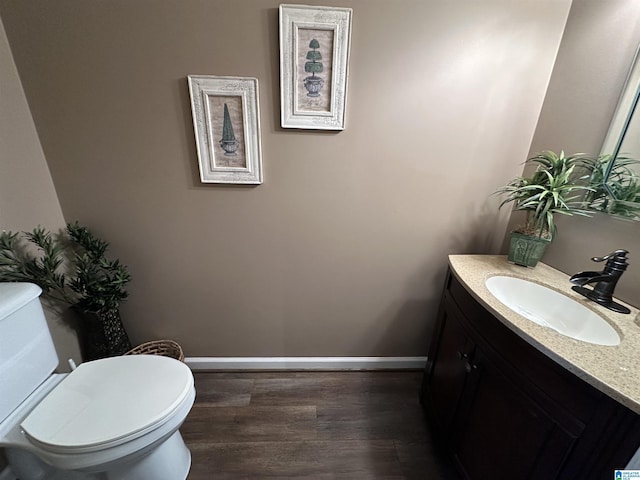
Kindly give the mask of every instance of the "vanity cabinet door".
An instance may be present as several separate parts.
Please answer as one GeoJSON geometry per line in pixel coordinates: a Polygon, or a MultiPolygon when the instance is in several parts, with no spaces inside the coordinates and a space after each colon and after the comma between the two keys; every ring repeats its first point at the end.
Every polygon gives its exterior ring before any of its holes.
{"type": "Polygon", "coordinates": [[[443,433],[450,432],[453,420],[456,413],[460,397],[464,389],[468,373],[466,367],[469,358],[473,357],[474,345],[466,333],[460,320],[460,312],[451,299],[449,295],[445,294],[438,323],[439,337],[436,347],[437,351],[429,353],[431,361],[426,375],[423,401],[429,404],[433,419],[443,433]]]}
{"type": "Polygon", "coordinates": [[[469,372],[453,428],[454,435],[451,441],[451,450],[460,470],[470,479],[483,480],[502,478],[551,480],[557,478],[564,462],[576,440],[576,435],[566,431],[526,393],[518,383],[503,373],[499,364],[490,360],[481,348],[477,347],[473,358],[466,368],[469,372]]]}
{"type": "Polygon", "coordinates": [[[449,276],[443,296],[423,382],[422,397],[429,417],[435,425],[464,478],[475,480],[502,478],[550,480],[564,478],[562,471],[584,428],[584,424],[566,413],[566,409],[553,409],[539,387],[534,384],[513,365],[525,366],[537,360],[527,357],[516,362],[506,361],[503,356],[505,350],[519,342],[504,328],[495,329],[497,321],[472,300],[454,277],[449,276]],[[498,340],[498,345],[491,344],[485,337],[490,334],[498,340]]]}

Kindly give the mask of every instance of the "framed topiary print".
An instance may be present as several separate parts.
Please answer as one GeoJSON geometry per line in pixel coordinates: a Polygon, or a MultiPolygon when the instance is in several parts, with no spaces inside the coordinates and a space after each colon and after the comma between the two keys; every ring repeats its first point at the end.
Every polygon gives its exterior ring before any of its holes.
{"type": "Polygon", "coordinates": [[[280,5],[279,11],[280,29],[280,75],[281,97],[281,127],[288,128],[341,130],[345,129],[345,117],[352,8],[316,7],[297,5],[280,5]]]}
{"type": "Polygon", "coordinates": [[[258,88],[258,80],[254,78],[188,75],[188,79],[201,182],[207,183],[256,184],[263,183],[260,132],[258,88]]]}

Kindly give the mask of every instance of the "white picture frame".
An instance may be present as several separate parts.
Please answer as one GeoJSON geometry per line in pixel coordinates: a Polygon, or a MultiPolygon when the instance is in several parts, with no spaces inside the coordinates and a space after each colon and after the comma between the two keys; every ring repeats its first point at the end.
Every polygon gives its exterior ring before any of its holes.
{"type": "Polygon", "coordinates": [[[260,128],[258,82],[257,78],[218,76],[188,75],[188,80],[201,183],[249,184],[259,184],[263,183],[260,128]]]}
{"type": "Polygon", "coordinates": [[[352,14],[352,8],[326,7],[281,4],[279,8],[280,70],[281,104],[281,127],[286,128],[344,130],[345,124],[346,102],[352,14]]]}

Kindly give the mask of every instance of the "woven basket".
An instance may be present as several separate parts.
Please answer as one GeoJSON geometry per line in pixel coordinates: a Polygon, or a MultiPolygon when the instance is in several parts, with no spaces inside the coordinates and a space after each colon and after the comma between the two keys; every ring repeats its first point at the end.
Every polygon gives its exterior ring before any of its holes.
{"type": "Polygon", "coordinates": [[[184,362],[184,355],[182,349],[179,344],[171,340],[157,340],[144,343],[137,346],[124,354],[127,355],[141,354],[154,355],[160,355],[170,357],[184,362]]]}

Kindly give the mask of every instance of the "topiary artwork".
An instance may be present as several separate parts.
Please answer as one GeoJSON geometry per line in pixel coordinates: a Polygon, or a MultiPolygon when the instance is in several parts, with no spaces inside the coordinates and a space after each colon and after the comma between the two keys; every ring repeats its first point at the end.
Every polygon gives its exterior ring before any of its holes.
{"type": "Polygon", "coordinates": [[[319,42],[315,39],[312,39],[309,44],[309,48],[311,48],[306,55],[307,62],[305,64],[305,72],[313,74],[304,78],[304,86],[308,91],[307,96],[313,98],[320,96],[320,92],[324,84],[324,80],[315,74],[323,71],[322,56],[319,50],[320,46],[319,42]]]}
{"type": "Polygon", "coordinates": [[[322,57],[321,52],[317,50],[320,48],[320,44],[316,39],[312,39],[309,44],[309,48],[313,49],[307,52],[306,59],[308,60],[305,64],[305,72],[311,73],[314,78],[316,73],[321,73],[323,70],[322,57]]]}
{"type": "Polygon", "coordinates": [[[227,104],[225,102],[224,106],[223,117],[223,132],[222,141],[235,141],[235,136],[227,104]]]}
{"type": "Polygon", "coordinates": [[[238,147],[238,143],[235,136],[227,103],[224,103],[223,118],[223,129],[222,138],[219,143],[221,147],[224,151],[226,156],[235,156],[238,147]]]}

